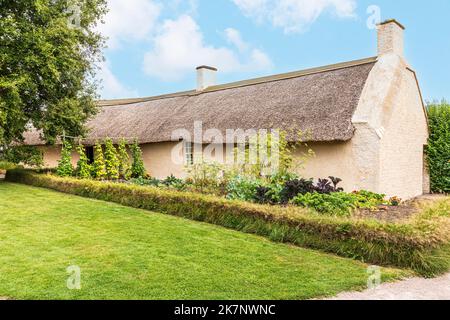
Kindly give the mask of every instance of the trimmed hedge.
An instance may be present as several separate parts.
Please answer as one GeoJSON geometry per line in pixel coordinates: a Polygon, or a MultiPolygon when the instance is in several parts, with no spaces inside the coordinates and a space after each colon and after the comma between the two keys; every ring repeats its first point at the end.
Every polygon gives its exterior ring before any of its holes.
{"type": "Polygon", "coordinates": [[[442,193],[450,193],[450,104],[444,101],[439,104],[435,103],[428,105],[428,114],[430,130],[430,136],[427,151],[427,155],[431,181],[431,188],[433,192],[442,193]]]}
{"type": "Polygon", "coordinates": [[[450,210],[450,201],[446,200],[427,210],[418,218],[412,222],[403,224],[384,223],[376,221],[322,216],[305,209],[294,207],[279,207],[259,205],[244,202],[232,201],[213,196],[123,184],[61,178],[25,170],[12,170],[7,173],[7,181],[47,188],[75,195],[113,202],[127,206],[165,213],[193,220],[201,221],[267,237],[273,241],[286,242],[305,247],[317,249],[374,264],[410,268],[425,276],[432,276],[450,270],[450,236],[448,218],[450,210]]]}

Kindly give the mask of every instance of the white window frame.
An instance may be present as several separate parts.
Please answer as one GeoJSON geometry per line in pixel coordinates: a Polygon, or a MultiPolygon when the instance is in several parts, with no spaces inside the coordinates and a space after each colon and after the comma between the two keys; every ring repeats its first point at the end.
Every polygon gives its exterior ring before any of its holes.
{"type": "Polygon", "coordinates": [[[194,147],[192,142],[185,141],[183,151],[184,149],[184,161],[186,166],[192,166],[194,163],[194,147]]]}

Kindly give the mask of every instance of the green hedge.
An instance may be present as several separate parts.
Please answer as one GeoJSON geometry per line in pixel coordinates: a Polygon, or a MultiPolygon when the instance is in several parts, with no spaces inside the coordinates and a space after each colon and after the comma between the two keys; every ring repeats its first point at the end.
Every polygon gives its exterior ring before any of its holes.
{"type": "Polygon", "coordinates": [[[325,251],[375,264],[410,268],[426,276],[430,276],[447,271],[450,267],[449,249],[448,214],[450,210],[450,201],[444,201],[435,207],[425,211],[421,218],[413,223],[403,224],[391,224],[374,221],[322,216],[297,207],[279,207],[259,205],[244,202],[234,201],[212,196],[124,184],[101,182],[57,177],[47,174],[40,174],[25,170],[12,170],[7,173],[7,181],[54,189],[61,192],[102,200],[114,202],[127,206],[161,212],[194,220],[201,221],[267,237],[274,241],[284,242],[325,251]]]}
{"type": "Polygon", "coordinates": [[[428,112],[430,131],[430,137],[427,152],[431,181],[431,187],[433,192],[444,193],[450,193],[450,104],[444,101],[439,104],[430,104],[428,107],[428,112]]]}

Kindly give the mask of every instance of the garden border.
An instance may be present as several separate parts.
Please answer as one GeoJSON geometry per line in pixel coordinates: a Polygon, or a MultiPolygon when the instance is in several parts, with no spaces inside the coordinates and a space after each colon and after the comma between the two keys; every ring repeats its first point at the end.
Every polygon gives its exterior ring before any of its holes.
{"type": "MultiPolygon", "coordinates": [[[[377,221],[323,216],[316,214],[309,210],[295,207],[279,207],[253,204],[239,201],[234,201],[207,195],[116,183],[58,177],[48,174],[40,174],[30,170],[17,169],[8,171],[6,177],[7,181],[51,189],[70,194],[106,201],[114,202],[122,205],[154,211],[221,226],[266,237],[273,241],[291,243],[299,246],[316,249],[378,265],[402,267],[412,269],[424,276],[433,276],[450,270],[450,247],[449,218],[441,213],[434,214],[429,212],[423,215],[429,218],[417,219],[407,223],[397,224],[377,221]]],[[[447,210],[450,203],[446,201],[437,205],[447,206],[442,210],[447,210]]]]}

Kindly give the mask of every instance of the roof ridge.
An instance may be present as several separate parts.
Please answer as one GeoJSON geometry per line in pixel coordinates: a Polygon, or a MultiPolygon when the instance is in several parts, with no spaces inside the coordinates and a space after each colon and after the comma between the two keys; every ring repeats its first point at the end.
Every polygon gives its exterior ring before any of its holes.
{"type": "Polygon", "coordinates": [[[98,105],[101,107],[114,106],[132,104],[158,100],[186,96],[195,96],[207,93],[254,85],[300,77],[315,74],[332,71],[371,63],[376,62],[379,57],[372,57],[368,58],[344,62],[312,68],[291,72],[256,78],[219,85],[213,86],[201,91],[192,90],[149,97],[125,99],[103,100],[98,100],[98,105]]]}

